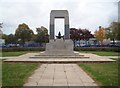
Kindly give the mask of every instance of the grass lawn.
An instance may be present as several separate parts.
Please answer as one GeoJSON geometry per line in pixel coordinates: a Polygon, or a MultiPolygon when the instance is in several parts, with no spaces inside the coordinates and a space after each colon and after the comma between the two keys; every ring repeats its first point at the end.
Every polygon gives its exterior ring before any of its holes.
{"type": "Polygon", "coordinates": [[[2,56],[4,57],[11,56],[17,56],[22,55],[27,53],[25,52],[2,52],[2,56]]]}
{"type": "Polygon", "coordinates": [[[32,72],[40,65],[36,63],[3,63],[2,66],[2,82],[3,86],[23,86],[24,83],[27,78],[31,73],[32,75],[32,72]]]}
{"type": "Polygon", "coordinates": [[[98,82],[100,86],[117,86],[118,84],[118,65],[115,63],[102,63],[100,64],[96,63],[91,63],[93,64],[87,63],[89,64],[80,64],[80,68],[81,67],[94,79],[98,82]]]}
{"type": "Polygon", "coordinates": [[[117,62],[120,61],[120,58],[112,58],[112,60],[116,60],[117,62]]]}
{"type": "Polygon", "coordinates": [[[110,52],[98,51],[81,51],[81,53],[91,53],[101,56],[118,56],[120,54],[117,52],[110,52]]]}

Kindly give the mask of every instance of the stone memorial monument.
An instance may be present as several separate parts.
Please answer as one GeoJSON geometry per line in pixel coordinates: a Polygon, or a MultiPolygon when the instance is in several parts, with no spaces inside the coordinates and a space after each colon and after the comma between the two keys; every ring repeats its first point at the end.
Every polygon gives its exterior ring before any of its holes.
{"type": "Polygon", "coordinates": [[[71,39],[70,38],[69,20],[69,15],[67,10],[52,10],[50,14],[50,32],[49,43],[46,44],[46,49],[45,53],[49,55],[69,55],[74,54],[73,49],[73,43],[71,39]],[[64,29],[65,27],[64,32],[65,33],[64,36],[61,36],[59,32],[58,38],[59,37],[65,37],[62,39],[63,38],[59,38],[55,39],[55,32],[54,27],[55,29],[54,25],[54,22],[56,18],[59,18],[64,19],[64,29]]]}
{"type": "Polygon", "coordinates": [[[36,55],[29,58],[34,58],[38,59],[42,58],[46,59],[45,58],[47,59],[50,58],[54,59],[52,58],[56,59],[60,58],[63,59],[67,58],[71,59],[70,58],[74,59],[75,57],[75,59],[78,58],[87,58],[89,57],[84,57],[84,55],[80,55],[79,52],[74,52],[73,49],[73,43],[71,39],[70,38],[69,20],[69,15],[67,10],[52,10],[50,14],[50,30],[49,43],[46,44],[46,48],[45,52],[42,52],[38,55],[36,55]],[[64,36],[61,36],[61,34],[59,31],[57,38],[56,40],[55,38],[55,34],[54,25],[54,21],[57,17],[58,18],[64,19],[64,36]]]}

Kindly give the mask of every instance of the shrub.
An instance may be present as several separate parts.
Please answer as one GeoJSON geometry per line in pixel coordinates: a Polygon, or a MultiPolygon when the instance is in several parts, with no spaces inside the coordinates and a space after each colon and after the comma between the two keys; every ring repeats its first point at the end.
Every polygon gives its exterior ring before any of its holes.
{"type": "MultiPolygon", "coordinates": [[[[77,51],[107,51],[120,52],[120,49],[116,48],[118,47],[75,47],[74,50],[77,51]]],[[[45,51],[45,47],[12,47],[8,48],[2,48],[2,51],[5,52],[10,52],[23,51],[45,51]]]]}
{"type": "Polygon", "coordinates": [[[77,51],[107,51],[120,52],[120,49],[119,51],[118,47],[75,47],[74,50],[77,51]]]}
{"type": "Polygon", "coordinates": [[[2,48],[2,51],[5,52],[10,52],[23,51],[45,51],[45,47],[12,47],[8,48],[2,48]]]}

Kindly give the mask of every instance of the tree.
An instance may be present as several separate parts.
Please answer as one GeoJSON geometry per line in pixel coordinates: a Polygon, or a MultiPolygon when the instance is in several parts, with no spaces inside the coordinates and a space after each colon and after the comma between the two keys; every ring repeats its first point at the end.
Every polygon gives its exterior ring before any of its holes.
{"type": "Polygon", "coordinates": [[[80,40],[84,39],[84,36],[83,29],[78,29],[78,40],[80,40]]]}
{"type": "Polygon", "coordinates": [[[73,42],[74,44],[74,48],[75,46],[75,41],[79,39],[79,34],[78,29],[74,28],[70,28],[70,38],[73,42]]]}
{"type": "Polygon", "coordinates": [[[49,41],[49,37],[47,28],[46,28],[42,26],[40,27],[42,28],[36,28],[37,35],[35,37],[35,41],[38,42],[43,43],[47,43],[49,41]]]}
{"type": "Polygon", "coordinates": [[[7,44],[12,43],[10,44],[15,43],[17,42],[17,39],[15,35],[11,34],[8,35],[4,34],[2,35],[2,39],[5,39],[5,43],[7,44]]]}
{"type": "Polygon", "coordinates": [[[0,28],[2,28],[3,23],[0,23],[0,28]]]}
{"type": "Polygon", "coordinates": [[[2,33],[3,35],[1,28],[2,30],[2,27],[3,23],[0,23],[0,38],[2,38],[2,33]]]}
{"type": "Polygon", "coordinates": [[[113,41],[113,44],[115,44],[115,40],[120,40],[120,22],[112,22],[110,26],[111,27],[106,28],[106,37],[109,38],[111,38],[109,39],[113,41]]]}
{"type": "Polygon", "coordinates": [[[85,29],[82,30],[83,35],[83,39],[86,40],[86,44],[87,44],[87,40],[88,42],[90,38],[94,38],[94,37],[89,30],[85,29]]]}
{"type": "Polygon", "coordinates": [[[103,44],[103,40],[106,39],[105,32],[106,34],[106,29],[104,28],[99,27],[99,28],[98,32],[97,29],[94,34],[97,40],[98,40],[102,43],[100,44],[103,44]]]}
{"type": "MultiPolygon", "coordinates": [[[[95,37],[91,34],[91,32],[88,30],[87,29],[76,29],[76,28],[70,28],[70,39],[72,39],[74,43],[74,46],[75,46],[75,41],[78,41],[79,40],[80,41],[80,40],[86,40],[86,42],[91,38],[95,37]]],[[[86,44],[87,44],[87,43],[86,44]]]]}
{"type": "Polygon", "coordinates": [[[3,37],[1,38],[5,40],[5,44],[6,43],[6,39],[8,39],[8,35],[4,34],[0,35],[3,37]]]}
{"type": "Polygon", "coordinates": [[[23,23],[24,24],[19,24],[18,27],[15,32],[15,36],[19,39],[20,39],[23,44],[27,41],[30,41],[33,35],[34,35],[33,31],[29,28],[27,24],[23,23]]]}
{"type": "Polygon", "coordinates": [[[7,35],[6,34],[2,34],[2,39],[6,39],[7,35]]]}
{"type": "Polygon", "coordinates": [[[109,39],[114,41],[115,39],[114,35],[115,36],[110,27],[109,27],[107,28],[106,29],[106,38],[108,39],[111,38],[109,39]]]}
{"type": "Polygon", "coordinates": [[[116,40],[120,40],[120,22],[112,22],[110,26],[111,31],[114,36],[115,41],[116,40]]]}

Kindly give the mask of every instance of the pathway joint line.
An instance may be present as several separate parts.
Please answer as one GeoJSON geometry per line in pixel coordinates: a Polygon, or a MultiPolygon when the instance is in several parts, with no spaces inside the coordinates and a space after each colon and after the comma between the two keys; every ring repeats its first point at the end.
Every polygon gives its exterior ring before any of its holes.
{"type": "MultiPolygon", "coordinates": [[[[67,81],[67,85],[69,86],[68,80],[65,68],[65,67],[64,63],[63,66],[65,74],[67,81]]],[[[69,87],[68,86],[68,88],[69,88],[69,87]]]]}

